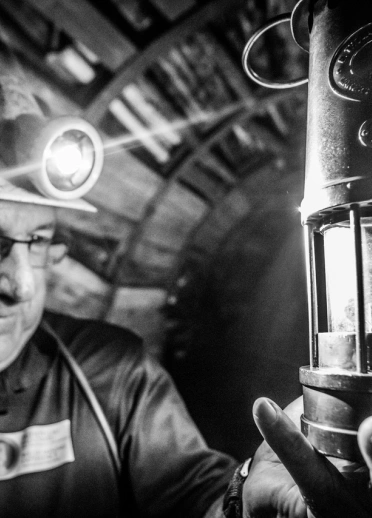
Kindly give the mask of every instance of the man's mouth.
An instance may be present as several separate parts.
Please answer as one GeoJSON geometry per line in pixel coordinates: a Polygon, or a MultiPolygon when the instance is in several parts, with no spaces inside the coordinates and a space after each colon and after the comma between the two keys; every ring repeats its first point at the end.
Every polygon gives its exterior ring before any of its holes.
{"type": "Polygon", "coordinates": [[[2,319],[6,319],[11,318],[15,316],[15,314],[16,313],[12,312],[1,311],[1,308],[0,311],[0,320],[2,319]]]}

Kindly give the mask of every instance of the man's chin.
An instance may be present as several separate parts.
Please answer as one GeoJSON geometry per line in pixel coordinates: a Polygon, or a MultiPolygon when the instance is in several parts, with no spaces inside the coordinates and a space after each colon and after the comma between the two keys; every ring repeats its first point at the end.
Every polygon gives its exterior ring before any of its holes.
{"type": "Polygon", "coordinates": [[[0,345],[3,336],[8,334],[9,333],[14,332],[16,323],[15,324],[16,317],[14,314],[2,315],[0,313],[0,345]]]}
{"type": "Polygon", "coordinates": [[[6,333],[4,330],[8,328],[8,324],[3,322],[0,317],[0,371],[5,370],[10,364],[14,362],[21,352],[27,342],[28,338],[21,337],[15,333],[14,322],[12,322],[12,325],[9,329],[13,331],[13,333],[6,333]]]}

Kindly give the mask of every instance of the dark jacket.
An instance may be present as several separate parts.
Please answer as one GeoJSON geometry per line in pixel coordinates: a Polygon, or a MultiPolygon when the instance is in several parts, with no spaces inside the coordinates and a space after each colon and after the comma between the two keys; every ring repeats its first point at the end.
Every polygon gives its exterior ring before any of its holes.
{"type": "Polygon", "coordinates": [[[116,477],[104,437],[86,400],[64,361],[53,338],[40,327],[13,364],[0,374],[0,517],[9,517],[110,517],[115,516],[161,518],[201,518],[216,498],[224,492],[236,463],[230,457],[209,449],[191,419],[170,378],[161,366],[144,354],[140,340],[130,331],[100,322],[77,320],[69,317],[49,314],[45,317],[80,365],[100,403],[118,444],[121,463],[120,481],[116,477]]]}

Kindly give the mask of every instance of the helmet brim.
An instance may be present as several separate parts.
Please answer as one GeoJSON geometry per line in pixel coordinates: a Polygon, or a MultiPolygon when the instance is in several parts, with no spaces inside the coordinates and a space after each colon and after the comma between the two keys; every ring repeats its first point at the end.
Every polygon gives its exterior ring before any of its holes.
{"type": "Polygon", "coordinates": [[[62,208],[80,210],[88,212],[97,212],[97,209],[93,205],[82,199],[74,199],[66,200],[52,199],[39,194],[36,190],[32,191],[15,185],[9,181],[2,178],[0,178],[0,204],[1,200],[14,202],[62,208]]]}

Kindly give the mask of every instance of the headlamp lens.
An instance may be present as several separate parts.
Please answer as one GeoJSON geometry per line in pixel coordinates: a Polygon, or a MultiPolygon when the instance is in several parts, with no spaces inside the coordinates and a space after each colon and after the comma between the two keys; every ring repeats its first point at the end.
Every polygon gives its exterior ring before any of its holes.
{"type": "Polygon", "coordinates": [[[85,132],[74,129],[66,131],[52,142],[50,144],[45,151],[45,159],[46,173],[52,185],[57,189],[63,191],[74,191],[86,182],[94,167],[95,161],[95,152],[93,142],[85,132]]]}

